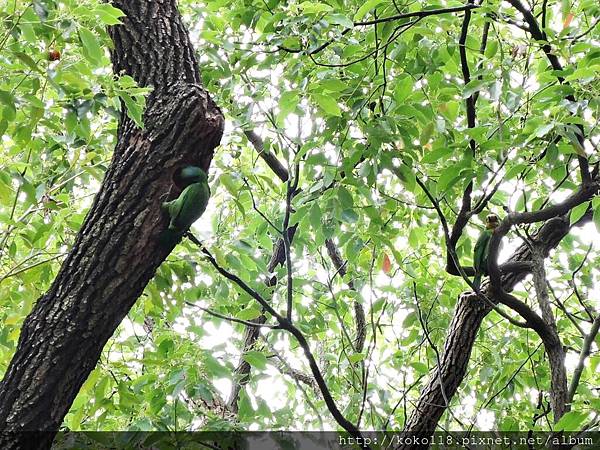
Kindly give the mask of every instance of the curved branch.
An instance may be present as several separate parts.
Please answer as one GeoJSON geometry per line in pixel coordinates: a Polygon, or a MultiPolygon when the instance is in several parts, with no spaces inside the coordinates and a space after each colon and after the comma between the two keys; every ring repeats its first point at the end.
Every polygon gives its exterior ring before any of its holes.
{"type": "Polygon", "coordinates": [[[237,276],[220,266],[212,255],[192,233],[188,232],[185,234],[192,242],[198,246],[200,250],[215,269],[223,276],[233,282],[253,298],[268,312],[277,319],[278,324],[277,328],[287,331],[295,337],[303,351],[308,361],[312,373],[318,385],[324,400],[329,410],[333,417],[340,426],[354,437],[361,438],[363,437],[355,425],[348,421],[338,408],[331,394],[308,343],[302,332],[287,318],[275,311],[265,299],[255,290],[237,276]]]}
{"type": "MultiPolygon", "coordinates": [[[[362,352],[366,338],[366,330],[367,326],[365,313],[362,304],[358,301],[354,299],[355,325],[356,339],[354,343],[354,350],[358,353],[362,352]]],[[[333,263],[334,266],[342,278],[346,275],[346,268],[345,270],[346,261],[343,261],[338,249],[334,242],[330,238],[325,241],[328,254],[333,263]]],[[[356,289],[352,280],[347,283],[350,289],[356,292],[356,289]]]]}

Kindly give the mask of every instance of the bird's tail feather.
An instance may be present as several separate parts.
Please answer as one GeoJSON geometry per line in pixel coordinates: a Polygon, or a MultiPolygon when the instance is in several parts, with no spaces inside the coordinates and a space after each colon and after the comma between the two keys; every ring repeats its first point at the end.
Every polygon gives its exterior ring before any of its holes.
{"type": "Polygon", "coordinates": [[[478,289],[480,288],[481,281],[481,277],[482,277],[481,273],[476,273],[473,281],[473,285],[478,289]]]}
{"type": "Polygon", "coordinates": [[[159,236],[159,241],[162,246],[166,247],[171,246],[175,246],[181,238],[181,233],[176,230],[172,228],[168,228],[162,232],[159,236]]]}

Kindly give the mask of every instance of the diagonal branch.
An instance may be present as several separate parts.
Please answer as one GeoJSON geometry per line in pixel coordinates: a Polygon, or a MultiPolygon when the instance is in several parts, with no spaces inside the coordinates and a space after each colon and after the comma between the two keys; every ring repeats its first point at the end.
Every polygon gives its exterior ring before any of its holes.
{"type": "Polygon", "coordinates": [[[280,314],[255,290],[242,280],[236,275],[221,267],[213,256],[191,232],[187,232],[186,235],[200,250],[205,256],[212,266],[223,276],[234,283],[254,299],[268,312],[277,320],[278,324],[277,328],[287,331],[295,337],[303,351],[308,362],[309,366],[329,410],[333,417],[340,426],[354,437],[362,439],[362,435],[355,425],[348,421],[338,408],[331,394],[308,343],[303,333],[286,317],[280,314]]]}
{"type": "Polygon", "coordinates": [[[258,154],[273,172],[284,182],[288,181],[289,175],[288,171],[272,152],[265,150],[264,141],[254,130],[244,130],[244,134],[255,149],[258,154]]]}
{"type": "Polygon", "coordinates": [[[594,320],[591,328],[589,332],[585,337],[580,353],[578,363],[574,371],[568,393],[568,403],[572,402],[574,398],[585,366],[585,362],[591,352],[591,348],[600,330],[600,314],[598,314],[594,320]]]}
{"type": "MultiPolygon", "coordinates": [[[[558,58],[552,49],[551,45],[548,43],[546,34],[539,26],[536,19],[530,10],[519,0],[507,0],[509,4],[522,14],[525,21],[528,25],[531,36],[537,41],[542,42],[542,49],[554,70],[560,72],[564,70],[558,58]]],[[[578,146],[577,150],[582,183],[586,184],[592,181],[587,157],[583,154],[584,150],[584,130],[581,124],[576,125],[579,132],[575,135],[578,142],[573,144],[578,146]]],[[[564,98],[572,102],[576,101],[574,95],[570,94],[564,98]]],[[[568,84],[560,74],[557,77],[560,83],[568,84]]]]}

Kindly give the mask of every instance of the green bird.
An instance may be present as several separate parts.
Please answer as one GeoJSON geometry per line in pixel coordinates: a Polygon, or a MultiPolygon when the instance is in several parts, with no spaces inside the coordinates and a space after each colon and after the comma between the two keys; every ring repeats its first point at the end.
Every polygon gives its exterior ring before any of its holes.
{"type": "Polygon", "coordinates": [[[499,218],[495,214],[491,214],[486,217],[486,227],[479,237],[475,245],[473,259],[474,263],[475,275],[473,283],[476,288],[480,288],[481,279],[483,275],[488,275],[487,265],[487,261],[489,250],[489,245],[493,232],[499,225],[499,218]]]}
{"type": "Polygon", "coordinates": [[[202,169],[194,166],[188,166],[181,170],[178,181],[185,186],[178,198],[171,201],[162,203],[162,209],[169,214],[170,218],[169,228],[161,234],[161,240],[165,245],[174,243],[179,236],[185,232],[196,220],[202,216],[207,206],[210,195],[210,190],[207,175],[202,169]]]}

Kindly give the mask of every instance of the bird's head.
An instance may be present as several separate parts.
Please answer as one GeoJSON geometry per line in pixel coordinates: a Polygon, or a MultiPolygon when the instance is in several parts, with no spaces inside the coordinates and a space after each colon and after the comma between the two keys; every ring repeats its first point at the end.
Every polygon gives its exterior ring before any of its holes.
{"type": "Polygon", "coordinates": [[[203,182],[207,181],[207,174],[203,170],[198,167],[194,166],[187,166],[180,171],[179,175],[179,179],[180,183],[186,186],[194,183],[203,182]]]}
{"type": "Polygon", "coordinates": [[[498,227],[500,222],[500,221],[497,215],[493,214],[489,214],[486,218],[486,229],[492,229],[492,230],[498,227]]]}

